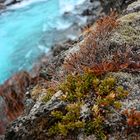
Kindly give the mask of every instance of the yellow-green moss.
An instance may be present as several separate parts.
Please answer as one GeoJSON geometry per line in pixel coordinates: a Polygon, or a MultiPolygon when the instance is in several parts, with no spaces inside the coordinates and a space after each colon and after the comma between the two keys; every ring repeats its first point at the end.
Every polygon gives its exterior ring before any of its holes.
{"type": "Polygon", "coordinates": [[[66,136],[70,133],[77,133],[81,130],[85,132],[85,135],[95,134],[96,135],[98,139],[105,140],[106,138],[106,134],[104,128],[105,123],[106,115],[109,112],[113,112],[110,110],[110,106],[116,109],[120,109],[121,108],[121,104],[118,100],[125,98],[127,95],[127,91],[124,90],[122,86],[118,86],[117,84],[117,80],[113,77],[109,76],[105,77],[97,77],[92,74],[93,73],[85,72],[84,74],[68,75],[68,76],[64,82],[59,85],[58,90],[62,90],[64,94],[62,95],[61,100],[66,101],[67,105],[63,111],[60,111],[56,110],[51,112],[51,117],[55,119],[56,120],[54,125],[50,126],[49,127],[48,132],[48,136],[52,136],[59,135],[66,136]],[[87,101],[91,102],[89,108],[90,112],[90,117],[86,120],[82,118],[81,117],[81,109],[84,104],[86,104],[87,101]]]}

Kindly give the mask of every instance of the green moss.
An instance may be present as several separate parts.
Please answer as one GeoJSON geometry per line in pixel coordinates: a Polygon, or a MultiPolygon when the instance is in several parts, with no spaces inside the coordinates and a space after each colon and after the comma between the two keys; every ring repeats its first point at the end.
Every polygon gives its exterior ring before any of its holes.
{"type": "Polygon", "coordinates": [[[62,119],[63,117],[63,113],[60,111],[52,111],[51,114],[52,116],[58,119],[62,119]]]}
{"type": "Polygon", "coordinates": [[[95,77],[91,74],[86,74],[82,75],[68,75],[68,76],[65,82],[60,85],[59,88],[61,90],[67,94],[67,98],[65,98],[65,101],[74,102],[78,100],[80,100],[84,98],[88,92],[92,85],[92,82],[95,77]]]}
{"type": "Polygon", "coordinates": [[[122,106],[122,104],[120,102],[116,101],[114,102],[114,106],[116,109],[120,109],[122,106]]]}
{"type": "Polygon", "coordinates": [[[92,121],[87,121],[85,125],[85,127],[84,131],[86,135],[90,135],[94,133],[94,122],[92,121]]]}
{"type": "Polygon", "coordinates": [[[90,135],[95,134],[98,139],[101,140],[106,140],[106,135],[104,134],[103,125],[103,118],[100,116],[99,116],[95,118],[91,121],[87,121],[85,125],[84,131],[86,135],[90,135]]]}
{"type": "Polygon", "coordinates": [[[59,131],[59,129],[58,124],[55,124],[49,128],[48,131],[48,136],[50,136],[57,135],[59,131]]]}
{"type": "Polygon", "coordinates": [[[127,96],[126,92],[123,88],[122,86],[118,86],[117,84],[117,80],[113,77],[109,76],[105,77],[97,77],[92,74],[89,72],[85,72],[84,74],[70,75],[67,78],[64,82],[59,85],[58,90],[62,90],[64,94],[63,95],[61,99],[62,100],[68,103],[67,104],[67,105],[63,111],[58,111],[56,110],[51,112],[51,116],[56,120],[54,125],[50,126],[49,125],[48,136],[50,136],[61,135],[65,137],[70,133],[77,133],[82,130],[85,132],[85,135],[95,134],[96,135],[98,139],[105,140],[106,138],[106,131],[104,128],[106,118],[106,114],[110,111],[111,113],[110,107],[112,107],[115,109],[119,109],[121,108],[121,104],[119,100],[124,98],[127,96]],[[90,113],[88,120],[81,118],[81,109],[84,104],[88,101],[92,101],[93,100],[94,101],[90,103],[89,109],[91,113],[90,113]]]}

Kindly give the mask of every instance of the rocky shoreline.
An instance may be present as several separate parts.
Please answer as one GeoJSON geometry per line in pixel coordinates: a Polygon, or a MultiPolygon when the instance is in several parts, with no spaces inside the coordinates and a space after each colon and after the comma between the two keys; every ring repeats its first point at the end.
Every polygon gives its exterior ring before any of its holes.
{"type": "MultiPolygon", "coordinates": [[[[26,140],[24,139],[37,140],[48,139],[46,135],[47,129],[46,123],[52,119],[49,118],[51,111],[65,108],[66,104],[58,98],[63,94],[61,91],[57,91],[47,103],[42,102],[42,99],[46,93],[45,89],[47,89],[50,83],[47,81],[57,81],[57,80],[61,74],[63,64],[69,56],[79,50],[79,47],[86,38],[86,37],[83,33],[77,40],[73,41],[67,41],[63,43],[56,44],[52,50],[51,55],[42,58],[41,62],[39,62],[39,66],[35,67],[34,71],[31,75],[25,72],[21,72],[21,73],[14,76],[4,84],[1,88],[1,93],[7,93],[6,95],[1,94],[3,98],[7,100],[7,106],[8,106],[6,114],[12,121],[16,118],[21,114],[23,115],[17,119],[8,126],[6,132],[5,136],[5,140],[26,140]],[[11,101],[16,103],[13,105],[9,104],[11,101]],[[8,94],[11,96],[5,96],[8,94]],[[15,107],[19,106],[19,108],[15,107]]],[[[126,44],[129,46],[134,45],[134,49],[133,54],[138,57],[134,59],[138,61],[135,67],[139,66],[139,35],[139,20],[139,0],[137,2],[130,5],[128,7],[123,13],[120,18],[122,25],[114,33],[110,35],[109,39],[109,43],[116,46],[120,46],[126,44]],[[136,39],[131,41],[131,37],[126,39],[127,35],[126,30],[123,32],[123,25],[126,29],[127,21],[131,24],[129,29],[136,29],[138,32],[134,38],[136,39]]],[[[139,69],[135,71],[133,67],[132,72],[119,72],[113,73],[113,76],[118,78],[120,83],[128,89],[131,93],[126,100],[122,101],[123,106],[121,111],[130,108],[139,108],[138,103],[139,92],[140,87],[139,82],[139,69]]],[[[110,127],[114,126],[113,127],[115,133],[109,133],[109,139],[112,140],[112,138],[116,139],[118,138],[123,140],[127,139],[126,131],[127,126],[120,122],[122,119],[119,112],[119,114],[113,114],[116,116],[109,116],[113,118],[110,123],[110,127]],[[124,133],[120,132],[124,128],[124,133]]],[[[56,140],[54,139],[90,140],[96,139],[95,135],[85,136],[79,132],[78,137],[70,135],[66,138],[59,136],[51,139],[56,140]]],[[[99,13],[92,12],[92,8],[84,11],[82,16],[89,16],[89,25],[99,17],[103,15],[101,9],[99,13]]],[[[139,133],[139,127],[133,130],[130,137],[134,138],[139,136],[138,131],[139,133]]],[[[104,7],[100,8],[105,10],[111,5],[103,2],[104,7]]],[[[128,4],[132,2],[126,1],[128,4]]],[[[119,2],[120,6],[123,4],[119,2]]]]}
{"type": "MultiPolygon", "coordinates": [[[[48,53],[42,56],[35,65],[31,73],[27,73],[26,71],[22,71],[14,75],[9,79],[2,85],[0,85],[0,94],[3,100],[3,106],[4,106],[0,111],[1,117],[0,122],[2,127],[0,127],[0,133],[1,135],[4,131],[5,127],[8,123],[16,118],[21,114],[23,113],[25,101],[27,99],[24,99],[26,95],[27,94],[23,94],[27,91],[28,94],[28,90],[33,87],[34,83],[35,85],[39,79],[43,79],[44,75],[47,75],[43,73],[46,67],[49,67],[46,65],[51,65],[52,63],[56,63],[56,58],[57,60],[59,56],[56,56],[62,52],[62,51],[67,50],[71,47],[72,43],[73,45],[78,41],[77,39],[75,40],[67,39],[67,35],[71,33],[78,37],[81,32],[80,29],[84,25],[77,25],[79,24],[75,22],[75,25],[73,25],[66,31],[58,31],[56,32],[64,35],[60,35],[65,37],[59,37],[61,38],[57,40],[64,40],[62,41],[55,41],[57,42],[48,53]],[[16,106],[19,106],[17,109],[16,106]],[[14,97],[15,95],[16,97],[16,98],[14,97]],[[18,102],[16,101],[17,99],[18,101],[18,102]]],[[[76,10],[77,14],[81,16],[85,9],[86,8],[90,10],[94,7],[96,9],[93,11],[97,12],[96,17],[95,14],[92,18],[92,15],[84,14],[84,18],[85,17],[90,20],[87,20],[87,24],[88,24],[92,21],[93,22],[99,16],[101,9],[100,3],[97,1],[96,5],[94,5],[88,1],[85,2],[85,3],[78,7],[77,8],[76,10]],[[85,8],[84,4],[88,5],[85,8]]],[[[59,58],[60,60],[59,59],[60,62],[57,62],[56,66],[60,65],[61,64],[61,58],[59,58]]],[[[64,16],[66,16],[65,14],[70,14],[71,16],[71,13],[65,13],[64,12],[64,16]]]]}
{"type": "Polygon", "coordinates": [[[8,6],[21,2],[23,0],[0,0],[0,10],[5,10],[7,6],[8,6]]]}

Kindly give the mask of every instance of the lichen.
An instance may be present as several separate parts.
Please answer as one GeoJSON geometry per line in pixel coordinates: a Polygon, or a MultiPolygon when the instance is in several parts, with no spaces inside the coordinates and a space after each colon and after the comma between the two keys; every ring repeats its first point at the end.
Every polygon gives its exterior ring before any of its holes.
{"type": "Polygon", "coordinates": [[[115,43],[119,45],[125,44],[132,45],[139,45],[140,43],[140,12],[134,12],[136,13],[132,13],[124,16],[119,19],[120,23],[120,24],[116,30],[112,35],[111,38],[111,42],[115,43]]]}

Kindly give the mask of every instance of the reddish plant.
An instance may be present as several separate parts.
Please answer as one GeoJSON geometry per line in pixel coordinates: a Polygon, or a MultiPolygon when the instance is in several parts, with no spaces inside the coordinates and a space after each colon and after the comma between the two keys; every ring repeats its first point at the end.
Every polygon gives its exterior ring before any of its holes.
{"type": "Polygon", "coordinates": [[[4,133],[4,126],[3,121],[0,121],[0,135],[4,133]]]}
{"type": "Polygon", "coordinates": [[[37,83],[42,82],[42,79],[37,75],[36,74],[33,78],[29,73],[25,72],[21,72],[17,74],[16,74],[8,80],[2,85],[0,87],[0,97],[2,98],[2,102],[1,105],[3,105],[2,110],[0,113],[1,116],[4,116],[0,118],[0,131],[3,130],[2,132],[4,132],[5,129],[7,124],[12,121],[14,120],[23,113],[24,109],[24,101],[25,93],[27,89],[31,84],[33,85],[37,83]],[[4,118],[6,119],[3,119],[4,118]]]}
{"type": "Polygon", "coordinates": [[[30,75],[26,72],[22,72],[20,73],[15,75],[4,83],[4,84],[0,86],[0,96],[2,99],[1,105],[2,103],[4,107],[2,110],[1,115],[5,117],[4,121],[6,121],[7,122],[3,122],[3,119],[0,120],[1,122],[0,127],[3,131],[2,131],[3,133],[6,126],[7,123],[14,120],[15,119],[20,115],[21,115],[24,109],[24,94],[26,89],[29,85],[31,81],[31,79],[30,75]],[[2,125],[5,124],[4,126],[2,125]]]}
{"type": "Polygon", "coordinates": [[[127,117],[127,124],[130,126],[140,126],[140,111],[135,110],[137,109],[132,109],[128,110],[128,109],[124,111],[121,113],[127,117]]]}
{"type": "Polygon", "coordinates": [[[114,72],[122,70],[138,70],[140,67],[140,58],[138,57],[134,57],[138,55],[133,54],[133,50],[131,49],[132,47],[125,45],[125,44],[121,46],[116,46],[112,44],[110,44],[109,37],[115,28],[119,25],[119,21],[117,21],[117,16],[115,12],[112,12],[110,15],[98,20],[95,24],[95,26],[93,26],[87,29],[86,30],[84,34],[85,38],[81,44],[80,45],[80,50],[70,55],[70,57],[65,60],[64,64],[64,68],[68,73],[71,72],[83,72],[85,68],[91,70],[94,74],[99,75],[104,74],[108,72],[114,72]]]}
{"type": "MultiPolygon", "coordinates": [[[[107,56],[109,53],[110,48],[109,47],[108,40],[107,40],[113,29],[117,27],[119,23],[116,19],[117,16],[115,12],[112,12],[110,16],[107,16],[97,21],[94,27],[91,27],[87,29],[86,30],[83,34],[84,34],[85,38],[80,47],[80,50],[77,52],[71,55],[64,63],[64,68],[68,71],[76,71],[80,72],[83,71],[83,68],[88,67],[88,68],[92,67],[94,69],[98,69],[100,66],[101,68],[105,66],[106,67],[104,64],[106,64],[110,63],[111,66],[112,62],[106,61],[107,57],[107,56]]],[[[96,71],[97,73],[97,70],[96,71]]]]}

